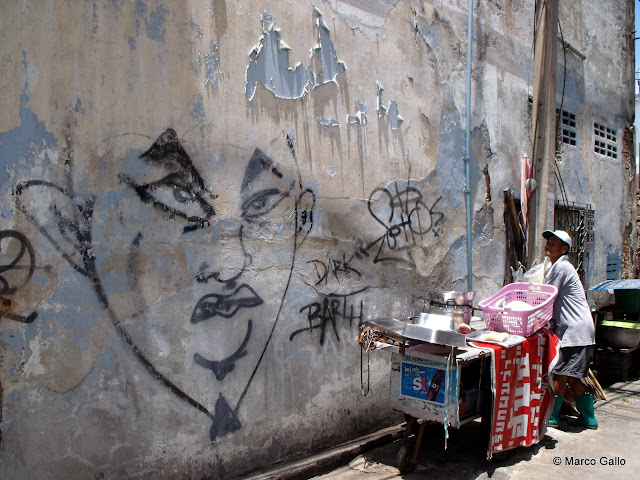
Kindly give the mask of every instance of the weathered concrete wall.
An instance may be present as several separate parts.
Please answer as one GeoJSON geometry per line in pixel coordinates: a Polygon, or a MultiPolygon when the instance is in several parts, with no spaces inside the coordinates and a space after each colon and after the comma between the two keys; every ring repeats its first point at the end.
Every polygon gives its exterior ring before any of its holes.
{"type": "MultiPolygon", "coordinates": [[[[635,203],[631,199],[635,197],[635,159],[632,127],[634,115],[634,86],[632,70],[635,65],[628,60],[634,57],[634,43],[631,35],[620,33],[633,31],[634,2],[621,1],[603,4],[596,2],[586,8],[584,2],[561,2],[560,15],[561,27],[559,31],[570,48],[558,50],[557,93],[557,104],[567,111],[576,115],[576,146],[563,144],[558,163],[558,169],[566,194],[565,201],[591,205],[595,212],[595,241],[590,251],[589,265],[591,285],[606,278],[607,254],[614,254],[624,260],[622,277],[633,276],[634,266],[631,252],[625,252],[625,245],[637,245],[635,230],[635,203]],[[610,129],[616,137],[616,141],[597,138],[617,147],[616,151],[605,155],[594,151],[594,122],[610,129]],[[616,28],[603,28],[599,25],[610,25],[616,28]]],[[[559,200],[563,199],[560,182],[556,181],[555,197],[559,200]]]]}
{"type": "MultiPolygon", "coordinates": [[[[0,11],[1,58],[0,169],[2,336],[2,443],[0,474],[3,478],[99,478],[228,478],[332,445],[398,420],[388,406],[389,353],[371,354],[370,393],[362,397],[358,325],[368,317],[408,315],[413,300],[428,290],[465,289],[467,280],[463,162],[465,135],[467,2],[355,1],[342,2],[248,1],[137,2],[104,0],[91,3],[68,1],[1,2],[0,11]]],[[[481,2],[474,10],[471,164],[474,287],[481,299],[502,286],[504,269],[503,188],[519,190],[521,154],[531,152],[528,93],[533,83],[533,1],[481,2]]],[[[611,162],[607,179],[583,167],[588,186],[570,184],[573,193],[601,191],[591,203],[609,201],[605,189],[623,185],[623,167],[611,162]]],[[[591,72],[584,97],[624,94],[622,72],[593,93],[591,72]]],[[[599,241],[622,246],[623,214],[599,241]]],[[[630,114],[624,104],[604,101],[617,126],[630,114]]],[[[629,32],[625,15],[611,14],[612,28],[629,32]]],[[[628,65],[630,52],[622,49],[611,65],[628,65]]]]}

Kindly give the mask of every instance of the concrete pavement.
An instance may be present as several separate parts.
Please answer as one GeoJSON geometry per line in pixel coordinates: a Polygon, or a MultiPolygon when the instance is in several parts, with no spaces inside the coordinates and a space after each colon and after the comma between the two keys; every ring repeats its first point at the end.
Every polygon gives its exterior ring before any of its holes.
{"type": "Polygon", "coordinates": [[[263,479],[365,480],[418,479],[427,477],[431,480],[450,479],[547,480],[551,477],[593,479],[637,478],[640,466],[640,380],[616,383],[604,388],[609,399],[596,402],[596,415],[600,425],[597,430],[570,428],[562,420],[559,429],[548,429],[546,435],[540,443],[531,447],[522,447],[497,455],[490,461],[486,460],[486,447],[480,439],[480,423],[475,421],[458,429],[450,429],[447,450],[444,449],[443,425],[434,424],[425,432],[419,463],[411,474],[400,475],[396,465],[396,457],[401,445],[402,426],[390,428],[315,456],[244,478],[263,479]]]}

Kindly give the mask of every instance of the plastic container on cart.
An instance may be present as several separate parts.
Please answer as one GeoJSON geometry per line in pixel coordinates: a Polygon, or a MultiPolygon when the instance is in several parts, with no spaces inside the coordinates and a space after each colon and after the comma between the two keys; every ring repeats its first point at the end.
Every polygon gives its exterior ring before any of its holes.
{"type": "Polygon", "coordinates": [[[512,283],[502,288],[498,292],[479,303],[479,308],[483,311],[487,329],[527,337],[533,334],[551,320],[553,313],[553,304],[558,292],[556,287],[550,285],[526,283],[512,283]]]}

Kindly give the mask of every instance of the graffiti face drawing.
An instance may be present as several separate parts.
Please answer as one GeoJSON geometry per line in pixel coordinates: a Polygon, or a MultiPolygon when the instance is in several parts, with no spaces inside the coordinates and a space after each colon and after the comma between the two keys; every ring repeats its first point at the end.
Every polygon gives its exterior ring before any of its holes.
{"type": "MultiPolygon", "coordinates": [[[[169,128],[144,152],[135,158],[137,167],[118,172],[119,191],[96,197],[92,210],[92,222],[80,222],[90,230],[89,240],[77,245],[91,244],[91,255],[81,252],[82,268],[76,268],[93,281],[96,292],[111,315],[114,325],[134,353],[152,375],[179,397],[211,418],[210,438],[216,439],[241,427],[239,411],[262,363],[278,323],[293,270],[296,251],[311,227],[314,193],[302,189],[298,177],[287,172],[260,149],[226,160],[223,175],[218,165],[192,161],[173,130],[169,128]]],[[[64,254],[64,250],[44,226],[39,228],[64,254]]],[[[37,187],[55,188],[38,182],[37,187]]],[[[27,183],[21,190],[37,186],[27,183]]],[[[73,255],[64,257],[73,264],[73,255]]]]}

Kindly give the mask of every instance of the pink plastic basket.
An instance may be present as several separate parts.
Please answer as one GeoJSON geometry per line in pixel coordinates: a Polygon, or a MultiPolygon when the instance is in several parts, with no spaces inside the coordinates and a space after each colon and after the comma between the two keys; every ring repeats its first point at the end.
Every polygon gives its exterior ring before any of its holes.
{"type": "Polygon", "coordinates": [[[557,288],[551,285],[524,283],[512,283],[502,288],[495,294],[479,303],[479,308],[483,311],[486,325],[488,329],[527,337],[533,334],[551,320],[553,313],[553,304],[558,292],[557,288]],[[504,307],[514,301],[526,302],[532,308],[514,310],[504,307]]]}

